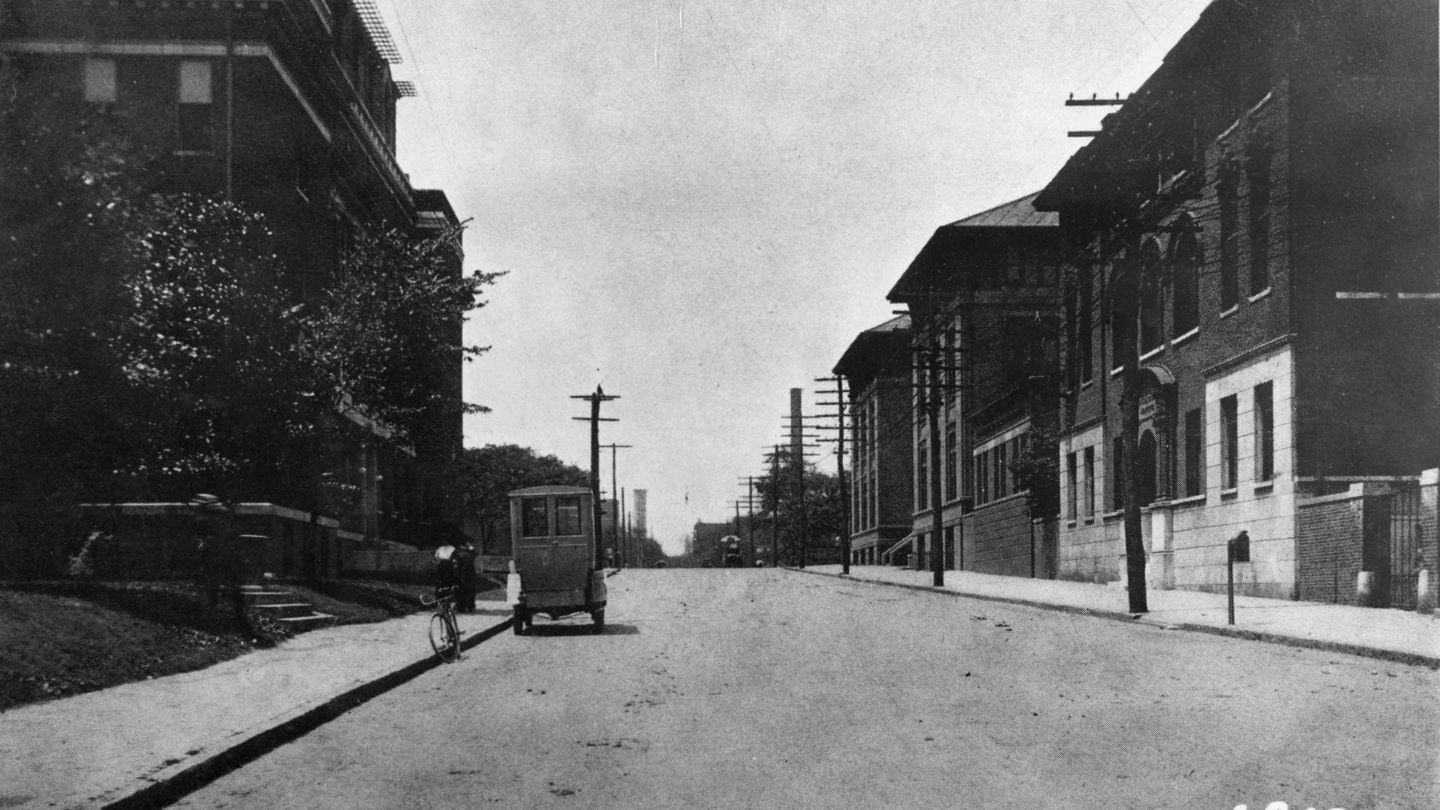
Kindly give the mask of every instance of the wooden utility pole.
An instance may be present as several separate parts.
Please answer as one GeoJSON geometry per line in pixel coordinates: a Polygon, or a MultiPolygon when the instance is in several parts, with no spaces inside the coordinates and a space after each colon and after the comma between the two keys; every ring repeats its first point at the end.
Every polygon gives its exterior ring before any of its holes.
{"type": "Polygon", "coordinates": [[[944,552],[940,438],[939,422],[942,403],[941,368],[940,356],[942,343],[940,336],[942,331],[940,315],[937,306],[928,313],[928,332],[926,339],[928,356],[924,365],[926,380],[921,392],[924,397],[927,419],[929,466],[929,480],[924,484],[929,486],[932,517],[932,533],[930,546],[933,587],[944,586],[944,552]]]}
{"type": "Polygon", "coordinates": [[[589,421],[591,428],[591,454],[590,477],[592,500],[592,526],[594,533],[594,568],[599,570],[604,568],[603,550],[602,507],[600,496],[600,458],[599,425],[603,421],[615,422],[620,420],[600,417],[601,402],[617,400],[618,396],[605,395],[601,386],[597,384],[595,393],[586,395],[571,395],[572,399],[587,400],[591,406],[590,417],[572,417],[577,421],[589,421]]]}
{"type": "Polygon", "coordinates": [[[850,539],[851,534],[850,493],[846,487],[845,466],[845,437],[847,429],[844,377],[836,376],[828,378],[816,378],[817,382],[834,382],[836,386],[833,392],[836,400],[838,422],[836,427],[837,435],[835,440],[837,444],[836,456],[838,485],[841,507],[840,552],[842,561],[842,573],[848,575],[850,571],[851,556],[850,539]]]}
{"type": "Polygon", "coordinates": [[[616,459],[618,449],[631,449],[633,445],[622,445],[612,443],[601,447],[610,449],[612,454],[612,498],[616,503],[617,509],[612,515],[612,541],[614,545],[617,567],[623,567],[625,552],[620,539],[620,517],[623,506],[623,497],[619,494],[616,459]]]}

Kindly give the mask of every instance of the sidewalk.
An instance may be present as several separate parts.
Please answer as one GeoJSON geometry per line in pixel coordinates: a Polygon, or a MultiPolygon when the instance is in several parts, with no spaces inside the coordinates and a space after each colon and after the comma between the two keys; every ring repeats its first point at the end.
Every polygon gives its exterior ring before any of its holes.
{"type": "MultiPolygon", "coordinates": [[[[428,642],[428,612],[380,622],[308,631],[278,645],[203,669],[0,712],[0,807],[44,807],[151,806],[174,797],[311,729],[367,699],[439,665],[428,642]]],[[[507,628],[510,612],[503,603],[481,602],[480,612],[458,616],[465,650],[507,628]]]]}
{"type": "MultiPolygon", "coordinates": [[[[1226,595],[1182,590],[1148,590],[1147,601],[1150,611],[1136,618],[1128,612],[1127,591],[1121,586],[981,574],[967,571],[945,571],[943,591],[964,596],[1095,615],[1180,629],[1335,651],[1436,668],[1440,668],[1440,615],[1423,615],[1416,612],[1237,596],[1235,600],[1235,626],[1229,626],[1226,595]]],[[[883,566],[851,566],[849,578],[934,592],[934,573],[883,566]]],[[[811,573],[842,576],[839,564],[802,569],[811,573]]]]}

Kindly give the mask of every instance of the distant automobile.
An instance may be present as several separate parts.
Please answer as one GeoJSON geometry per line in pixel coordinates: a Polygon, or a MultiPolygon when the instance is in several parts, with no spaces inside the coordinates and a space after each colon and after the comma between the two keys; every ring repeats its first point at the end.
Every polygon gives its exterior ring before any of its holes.
{"type": "Polygon", "coordinates": [[[724,562],[724,567],[744,567],[742,555],[736,550],[732,550],[725,555],[724,562]]]}
{"type": "Polygon", "coordinates": [[[665,568],[669,566],[666,560],[657,560],[654,564],[654,568],[665,568]]]}

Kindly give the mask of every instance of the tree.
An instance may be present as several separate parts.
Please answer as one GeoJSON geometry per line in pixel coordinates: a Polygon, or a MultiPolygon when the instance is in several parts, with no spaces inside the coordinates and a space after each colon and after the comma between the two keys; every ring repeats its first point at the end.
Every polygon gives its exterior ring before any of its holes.
{"type": "Polygon", "coordinates": [[[307,334],[306,348],[327,389],[394,431],[397,442],[413,440],[426,419],[455,407],[468,414],[486,412],[484,406],[452,401],[439,382],[458,356],[471,361],[489,347],[467,346],[461,339],[458,326],[469,313],[483,306],[479,292],[503,273],[462,273],[455,267],[461,226],[422,240],[392,230],[361,236],[354,248],[345,253],[337,280],[303,318],[307,334]]]}
{"type": "Polygon", "coordinates": [[[589,473],[552,455],[539,455],[532,449],[510,444],[464,449],[457,473],[464,493],[466,517],[477,521],[480,527],[482,553],[508,554],[509,526],[509,492],[527,487],[545,485],[589,486],[589,473]]]}
{"type": "Polygon", "coordinates": [[[270,496],[296,486],[294,448],[312,441],[325,417],[326,400],[308,356],[300,350],[300,325],[295,304],[281,283],[288,270],[270,248],[271,233],[262,215],[234,204],[202,196],[178,195],[154,198],[144,226],[136,236],[132,266],[121,281],[126,304],[116,321],[112,346],[125,378],[147,405],[136,427],[143,444],[127,472],[143,480],[151,494],[175,499],[202,489],[218,489],[230,495],[270,496]]]}
{"type": "Polygon", "coordinates": [[[54,570],[53,550],[67,538],[69,508],[84,497],[132,497],[112,473],[133,450],[131,420],[138,410],[110,352],[109,329],[120,301],[119,283],[129,259],[134,222],[143,215],[149,188],[162,177],[149,155],[127,138],[122,117],[60,98],[15,94],[5,64],[0,66],[0,181],[0,542],[0,556],[14,573],[54,570]]]}
{"type": "Polygon", "coordinates": [[[848,529],[844,525],[842,497],[838,477],[820,472],[806,462],[801,477],[789,452],[782,452],[767,474],[756,478],[755,486],[764,510],[778,516],[778,524],[775,553],[778,559],[786,559],[794,563],[800,563],[801,537],[806,548],[830,548],[829,541],[848,529]],[[802,477],[804,482],[803,496],[797,480],[802,477]]]}

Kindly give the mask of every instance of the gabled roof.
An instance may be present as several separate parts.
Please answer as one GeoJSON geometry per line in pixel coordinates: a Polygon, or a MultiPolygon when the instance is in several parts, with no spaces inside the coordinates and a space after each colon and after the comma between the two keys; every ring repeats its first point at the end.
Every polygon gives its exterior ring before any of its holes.
{"type": "Polygon", "coordinates": [[[1059,225],[1058,215],[1052,212],[1035,210],[1033,203],[1040,192],[1037,192],[973,215],[949,224],[941,228],[1018,227],[1050,227],[1059,225]]]}
{"type": "Polygon", "coordinates": [[[968,262],[975,247],[1016,235],[1058,231],[1059,217],[1055,212],[1036,210],[1032,204],[1040,192],[1036,192],[940,227],[921,250],[887,295],[888,300],[901,302],[920,294],[933,292],[935,287],[953,284],[964,279],[968,262]]]}
{"type": "Polygon", "coordinates": [[[852,385],[859,382],[863,385],[876,375],[887,371],[887,363],[898,359],[902,361],[907,358],[911,320],[909,315],[900,315],[879,325],[866,330],[858,334],[832,370],[835,374],[851,378],[852,385]]]}

